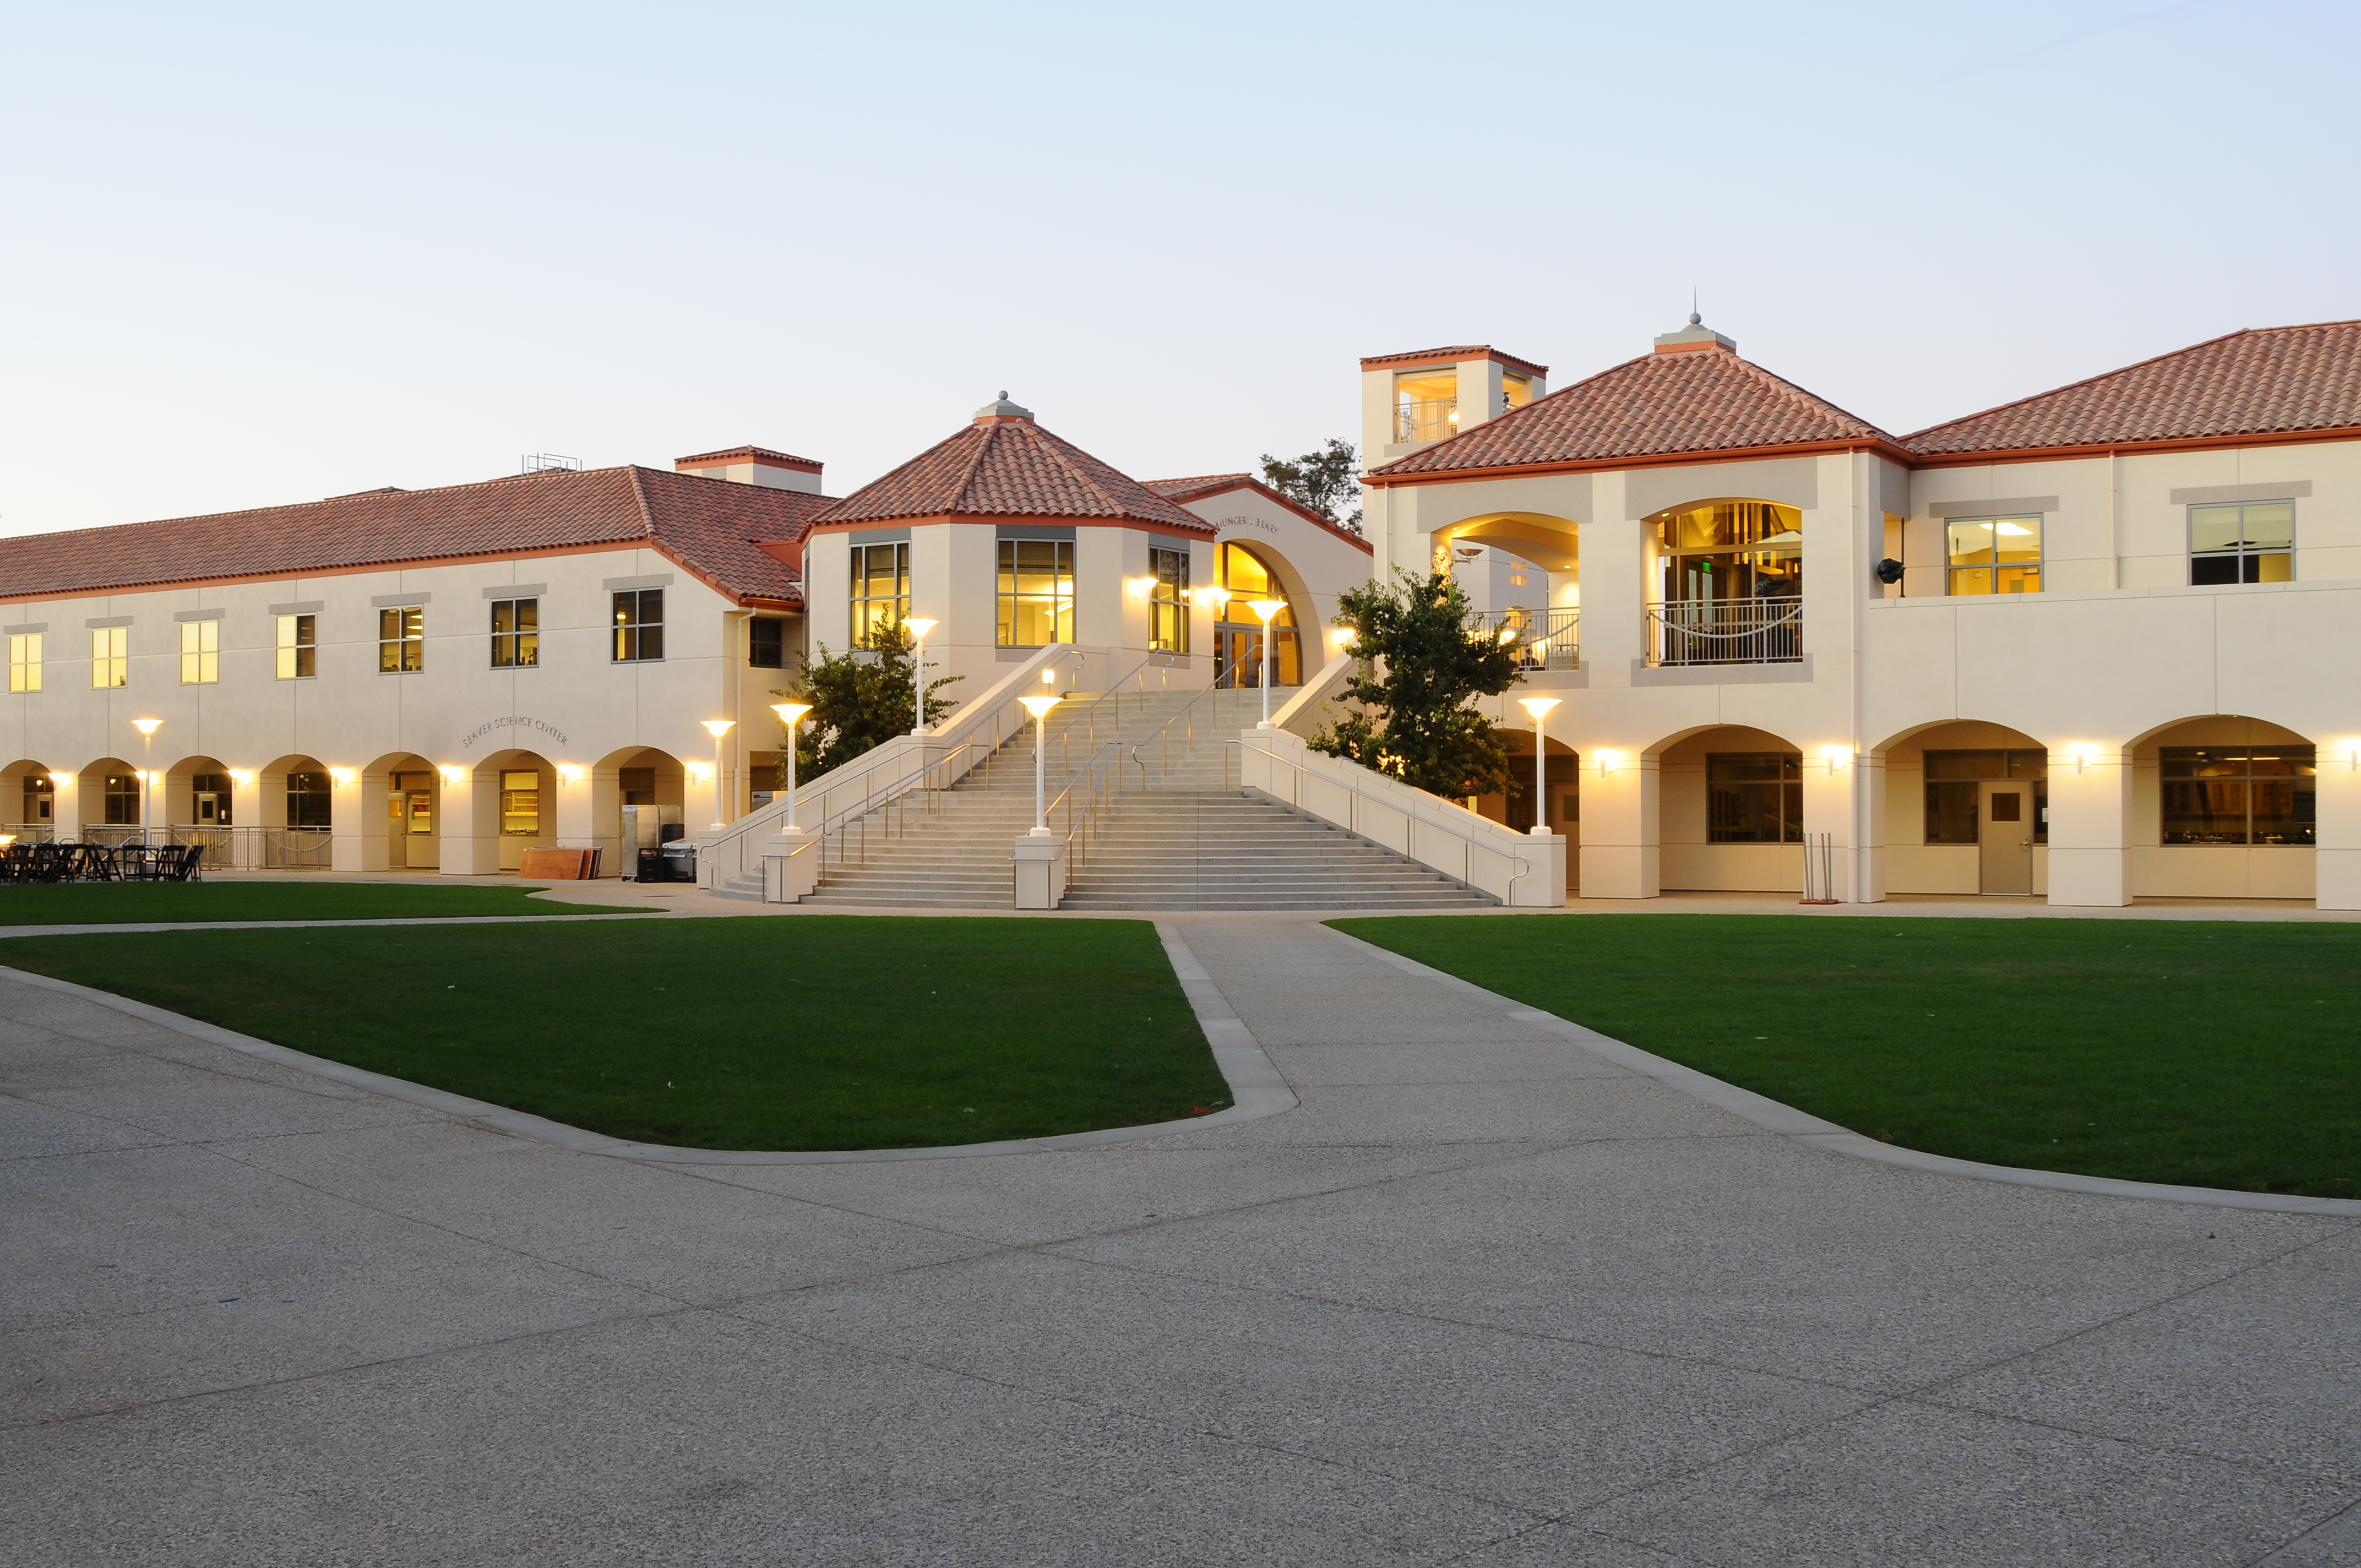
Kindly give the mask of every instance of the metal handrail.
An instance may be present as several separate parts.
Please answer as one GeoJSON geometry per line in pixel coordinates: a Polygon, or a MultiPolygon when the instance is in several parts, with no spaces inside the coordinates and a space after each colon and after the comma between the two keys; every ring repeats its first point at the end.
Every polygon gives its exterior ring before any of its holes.
{"type": "MultiPolygon", "coordinates": [[[[1184,724],[1184,758],[1194,747],[1194,717],[1198,705],[1220,691],[1240,689],[1222,685],[1224,675],[1234,676],[1239,668],[1249,661],[1243,652],[1226,666],[1217,668],[1213,682],[1190,700],[1180,712],[1171,718],[1153,734],[1131,748],[1135,760],[1148,744],[1160,744],[1159,773],[1170,773],[1170,731],[1175,724],[1184,724]]],[[[1144,778],[1146,772],[1146,762],[1141,759],[1144,778]]]]}
{"type": "Polygon", "coordinates": [[[1111,740],[1103,744],[1087,759],[1082,771],[1070,778],[1065,787],[1043,807],[1043,821],[1063,809],[1067,831],[1064,836],[1070,851],[1069,876],[1084,863],[1087,840],[1081,835],[1103,818],[1115,791],[1104,787],[1111,767],[1118,789],[1121,782],[1121,747],[1118,741],[1111,740]],[[1078,806],[1074,798],[1076,788],[1088,786],[1078,806]],[[1075,817],[1078,808],[1082,815],[1081,827],[1076,826],[1075,817]]]}
{"type": "MultiPolygon", "coordinates": [[[[1479,842],[1473,834],[1447,822],[1422,819],[1409,808],[1366,794],[1357,779],[1348,774],[1344,781],[1356,806],[1348,808],[1345,830],[1366,838],[1359,826],[1358,803],[1366,800],[1403,817],[1408,824],[1407,842],[1415,849],[1415,830],[1420,825],[1438,829],[1460,839],[1463,845],[1463,873],[1459,881],[1472,888],[1472,851],[1478,847],[1515,863],[1519,869],[1510,879],[1510,886],[1533,871],[1532,861],[1526,856],[1492,844],[1479,842]]],[[[1301,763],[1272,751],[1263,753],[1274,763],[1282,763],[1290,769],[1296,784],[1287,804],[1291,809],[1301,810],[1301,780],[1308,770],[1301,763]]],[[[1360,772],[1368,771],[1347,758],[1333,759],[1360,772]]]]}
{"type": "Polygon", "coordinates": [[[1578,626],[1579,607],[1558,607],[1533,610],[1517,609],[1471,612],[1466,624],[1471,631],[1510,632],[1504,640],[1517,650],[1521,669],[1574,669],[1579,667],[1578,626]]]}
{"type": "MultiPolygon", "coordinates": [[[[861,859],[866,860],[868,817],[885,813],[881,837],[906,836],[909,795],[917,794],[925,800],[927,816],[941,810],[941,797],[959,781],[983,770],[988,786],[989,770],[1002,745],[997,741],[988,748],[972,739],[955,742],[930,756],[927,738],[922,738],[917,766],[895,776],[883,795],[876,790],[869,774],[863,798],[823,817],[818,825],[807,830],[812,840],[820,846],[821,866],[826,867],[826,839],[834,835],[839,840],[838,864],[847,864],[851,858],[847,839],[856,823],[861,828],[861,859]],[[972,751],[982,751],[985,754],[965,770],[955,767],[957,761],[972,751]],[[937,773],[946,775],[946,782],[939,784],[931,781],[937,773]],[[898,833],[894,814],[897,806],[901,812],[898,833]]],[[[789,852],[791,860],[807,845],[789,852]]]]}

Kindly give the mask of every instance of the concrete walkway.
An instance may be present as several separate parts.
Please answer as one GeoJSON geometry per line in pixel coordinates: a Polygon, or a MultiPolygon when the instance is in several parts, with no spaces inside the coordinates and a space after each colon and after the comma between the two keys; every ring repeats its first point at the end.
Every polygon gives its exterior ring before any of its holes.
{"type": "Polygon", "coordinates": [[[2361,1228],[2352,1219],[2201,1208],[1988,1183],[1835,1157],[1744,1122],[1293,918],[1180,921],[1180,934],[1302,1100],[1276,1118],[1081,1151],[886,1163],[672,1167],[570,1152],[247,1057],[58,992],[0,983],[0,1563],[2329,1563],[2361,1562],[2361,1228]]]}

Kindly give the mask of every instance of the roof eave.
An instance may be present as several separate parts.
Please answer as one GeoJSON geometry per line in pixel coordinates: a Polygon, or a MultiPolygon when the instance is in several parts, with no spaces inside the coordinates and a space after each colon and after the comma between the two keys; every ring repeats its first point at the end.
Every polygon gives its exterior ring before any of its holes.
{"type": "Polygon", "coordinates": [[[1389,474],[1384,468],[1363,477],[1362,483],[1374,488],[1426,483],[1466,482],[1500,478],[1686,466],[1867,450],[1907,466],[1916,462],[1912,455],[1890,440],[1875,438],[1848,438],[1838,440],[1642,455],[1389,474]]]}
{"type": "Polygon", "coordinates": [[[2060,445],[1992,448],[1955,453],[1914,454],[1908,460],[1913,468],[1932,468],[2013,462],[2074,460],[2114,455],[2361,440],[2361,424],[2290,431],[2259,432],[2202,436],[2158,438],[2060,445]]]}

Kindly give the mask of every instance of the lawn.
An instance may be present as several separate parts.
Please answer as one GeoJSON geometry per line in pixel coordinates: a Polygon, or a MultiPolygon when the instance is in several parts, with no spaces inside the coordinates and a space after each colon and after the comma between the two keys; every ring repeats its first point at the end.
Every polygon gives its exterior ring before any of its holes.
{"type": "Polygon", "coordinates": [[[1960,1158],[2150,1181],[2343,1197],[2361,1195],[2361,926],[2298,923],[1681,916],[1345,919],[1338,929],[1874,1137],[1960,1158]]]}
{"type": "Polygon", "coordinates": [[[267,920],[326,920],[619,913],[632,912],[533,899],[524,886],[433,885],[305,881],[302,882],[136,883],[83,883],[48,884],[0,884],[0,927],[45,925],[267,920]]]}
{"type": "Polygon", "coordinates": [[[16,938],[0,945],[0,962],[122,994],[324,1057],[625,1138],[720,1149],[821,1149],[943,1145],[1145,1124],[1228,1105],[1228,1091],[1154,931],[1148,922],[816,916],[580,924],[107,934],[16,938]]]}

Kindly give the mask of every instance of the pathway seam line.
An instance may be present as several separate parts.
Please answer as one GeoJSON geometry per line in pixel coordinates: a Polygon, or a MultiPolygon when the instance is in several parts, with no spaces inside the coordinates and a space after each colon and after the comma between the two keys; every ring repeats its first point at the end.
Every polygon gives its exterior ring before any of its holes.
{"type": "Polygon", "coordinates": [[[1936,1174],[2092,1195],[2261,1212],[2361,1218],[2361,1199],[2316,1198],[2136,1181],[1966,1160],[1887,1144],[1488,990],[1323,923],[1321,927],[1401,971],[1433,981],[1529,1025],[1554,1033],[1602,1058],[1805,1146],[1833,1154],[1936,1174]]]}
{"type": "Polygon", "coordinates": [[[71,996],[242,1054],[481,1124],[508,1135],[585,1154],[679,1165],[770,1165],[852,1163],[1069,1151],[1173,1135],[1184,1131],[1257,1120],[1296,1108],[1298,1099],[1175,929],[1159,921],[1155,927],[1231,1092],[1232,1106],[1206,1115],[1135,1126],[946,1146],[821,1151],[736,1151],[656,1145],[626,1140],[293,1049],[132,999],[31,971],[0,966],[0,978],[71,996]]]}

